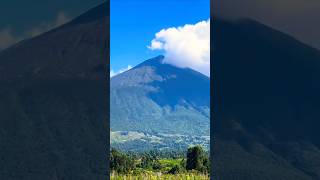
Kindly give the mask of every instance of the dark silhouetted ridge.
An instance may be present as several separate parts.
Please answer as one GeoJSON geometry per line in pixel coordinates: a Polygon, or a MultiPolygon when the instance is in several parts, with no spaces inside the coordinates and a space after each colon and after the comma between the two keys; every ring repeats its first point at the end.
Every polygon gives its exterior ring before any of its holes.
{"type": "Polygon", "coordinates": [[[243,20],[234,22],[217,20],[212,24],[211,31],[213,45],[211,49],[214,90],[213,94],[214,110],[214,121],[212,129],[215,141],[213,146],[214,156],[214,171],[217,179],[232,180],[236,178],[246,180],[263,179],[320,179],[320,136],[319,132],[320,104],[320,52],[314,48],[308,46],[285,34],[252,20],[243,20]]]}
{"type": "Polygon", "coordinates": [[[108,10],[109,12],[109,0],[105,0],[107,1],[102,4],[97,6],[89,10],[83,14],[71,21],[69,25],[80,24],[96,21],[105,18],[109,16],[108,10]]]}
{"type": "Polygon", "coordinates": [[[109,73],[107,73],[109,52],[109,31],[108,4],[104,3],[69,23],[34,38],[26,40],[0,52],[0,168],[0,179],[7,180],[46,180],[65,179],[73,180],[107,179],[108,155],[107,143],[109,138],[107,121],[108,101],[107,89],[109,89],[107,81],[109,73]]]}

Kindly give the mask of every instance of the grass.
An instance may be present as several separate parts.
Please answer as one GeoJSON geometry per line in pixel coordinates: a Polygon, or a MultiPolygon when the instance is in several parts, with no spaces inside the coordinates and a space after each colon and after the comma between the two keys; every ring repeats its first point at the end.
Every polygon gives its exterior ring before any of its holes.
{"type": "Polygon", "coordinates": [[[137,175],[123,175],[111,174],[111,180],[208,180],[210,179],[208,175],[202,174],[190,173],[186,173],[173,175],[169,174],[165,174],[154,172],[148,172],[150,173],[146,173],[137,175]]]}
{"type": "Polygon", "coordinates": [[[176,165],[179,165],[182,159],[181,158],[179,159],[161,159],[158,161],[162,164],[160,165],[172,167],[176,165]]]}
{"type": "Polygon", "coordinates": [[[176,165],[179,165],[180,164],[182,159],[160,159],[159,161],[162,167],[161,171],[163,172],[167,172],[168,171],[173,167],[176,165]]]}
{"type": "Polygon", "coordinates": [[[137,168],[139,171],[138,175],[133,173],[124,175],[125,174],[119,174],[115,173],[115,172],[111,174],[111,180],[208,180],[210,179],[208,174],[204,174],[195,172],[187,172],[176,174],[168,174],[163,172],[167,171],[176,165],[179,165],[182,159],[160,159],[159,161],[163,168],[158,172],[148,170],[140,169],[142,168],[137,168]]]}
{"type": "Polygon", "coordinates": [[[159,161],[163,168],[158,172],[138,168],[136,169],[140,171],[137,175],[132,172],[131,174],[119,174],[115,173],[115,172],[111,174],[111,180],[209,180],[210,178],[208,174],[204,174],[195,172],[187,172],[176,174],[168,174],[163,172],[167,171],[176,165],[179,165],[182,159],[160,159],[159,161]]]}

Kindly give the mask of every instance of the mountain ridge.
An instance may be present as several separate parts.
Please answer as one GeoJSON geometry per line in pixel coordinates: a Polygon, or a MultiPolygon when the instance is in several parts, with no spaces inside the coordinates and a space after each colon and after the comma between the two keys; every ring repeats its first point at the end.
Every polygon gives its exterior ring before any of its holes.
{"type": "Polygon", "coordinates": [[[50,180],[61,179],[79,180],[96,179],[105,179],[109,177],[107,159],[109,154],[106,146],[110,135],[105,132],[108,128],[108,95],[107,70],[109,66],[109,14],[108,10],[109,0],[100,7],[106,11],[93,10],[103,18],[95,20],[98,16],[87,14],[80,16],[88,21],[71,24],[66,24],[48,32],[22,42],[0,52],[0,135],[0,179],[24,180],[39,180],[46,179],[50,180]]]}
{"type": "Polygon", "coordinates": [[[220,20],[214,20],[211,32],[213,40],[211,52],[213,59],[212,68],[214,72],[214,92],[212,98],[214,105],[213,133],[216,141],[212,144],[214,167],[216,178],[229,180],[240,179],[250,180],[259,179],[319,179],[320,166],[319,135],[317,129],[320,125],[317,120],[320,116],[318,109],[320,100],[319,92],[320,62],[320,52],[316,49],[298,41],[292,37],[253,20],[230,21],[220,20]]]}
{"type": "Polygon", "coordinates": [[[110,24],[106,14],[109,14],[102,11],[108,7],[107,0],[106,2],[90,10],[67,23],[33,38],[22,41],[0,52],[0,81],[11,81],[23,78],[35,78],[40,79],[51,78],[55,79],[60,78],[95,78],[104,77],[100,74],[106,74],[106,71],[101,56],[107,56],[107,49],[109,49],[109,44],[107,41],[109,34],[109,29],[106,27],[110,24]],[[28,59],[24,66],[16,66],[18,61],[22,61],[24,57],[28,57],[28,59]],[[78,50],[78,54],[71,53],[78,50]],[[88,55],[92,52],[97,55],[88,55]],[[19,53],[11,53],[15,51],[19,51],[19,53]],[[12,69],[12,71],[6,71],[6,69],[12,69]],[[31,43],[33,47],[29,47],[31,43]],[[46,57],[45,61],[42,57],[46,57]]]}
{"type": "MultiPolygon", "coordinates": [[[[111,78],[110,85],[110,113],[111,130],[116,131],[121,131],[142,132],[156,136],[160,134],[177,134],[191,136],[208,136],[210,131],[209,127],[210,95],[210,81],[208,77],[189,68],[179,68],[169,64],[162,63],[164,56],[156,56],[156,57],[146,60],[131,69],[111,78]]],[[[187,146],[185,143],[183,146],[187,146]]]]}

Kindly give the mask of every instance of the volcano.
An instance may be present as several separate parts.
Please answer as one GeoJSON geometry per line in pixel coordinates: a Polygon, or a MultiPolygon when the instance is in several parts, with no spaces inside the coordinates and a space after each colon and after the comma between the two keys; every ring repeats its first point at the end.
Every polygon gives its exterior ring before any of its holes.
{"type": "Polygon", "coordinates": [[[213,38],[211,50],[212,58],[212,66],[214,81],[213,101],[214,105],[213,114],[213,135],[215,140],[212,145],[214,173],[217,179],[231,180],[238,179],[252,180],[257,179],[265,180],[270,179],[305,179],[320,179],[320,120],[320,78],[320,51],[298,41],[294,38],[253,20],[248,19],[229,21],[215,19],[212,25],[211,33],[213,38]]]}
{"type": "Polygon", "coordinates": [[[13,180],[24,179],[28,180],[57,179],[107,179],[107,160],[108,124],[108,85],[107,70],[109,66],[108,58],[109,52],[109,3],[108,1],[88,11],[71,21],[57,28],[33,38],[22,41],[0,52],[0,171],[0,179],[9,179],[13,180]]]}
{"type": "Polygon", "coordinates": [[[111,78],[110,87],[110,123],[112,131],[134,131],[152,134],[169,134],[195,136],[210,136],[210,78],[189,68],[180,68],[169,64],[163,63],[165,56],[158,56],[145,61],[133,68],[111,78]]]}

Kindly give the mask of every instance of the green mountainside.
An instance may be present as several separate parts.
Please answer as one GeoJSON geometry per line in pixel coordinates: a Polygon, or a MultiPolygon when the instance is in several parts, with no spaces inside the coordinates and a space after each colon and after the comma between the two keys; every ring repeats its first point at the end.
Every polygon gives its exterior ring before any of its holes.
{"type": "Polygon", "coordinates": [[[210,136],[210,82],[209,78],[199,73],[188,68],[183,69],[167,64],[161,63],[165,56],[159,56],[154,58],[147,60],[133,68],[112,78],[110,86],[110,125],[112,131],[135,131],[153,135],[157,135],[160,133],[170,135],[174,134],[177,136],[210,136]]]}

